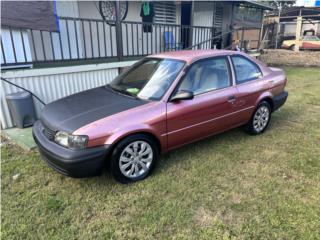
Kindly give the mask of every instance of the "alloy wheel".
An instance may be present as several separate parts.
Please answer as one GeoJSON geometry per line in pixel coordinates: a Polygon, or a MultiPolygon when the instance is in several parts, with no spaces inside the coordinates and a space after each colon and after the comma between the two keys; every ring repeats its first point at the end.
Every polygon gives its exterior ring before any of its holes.
{"type": "Polygon", "coordinates": [[[266,127],[268,123],[270,115],[270,111],[268,107],[266,106],[261,106],[260,109],[259,107],[255,113],[253,120],[253,126],[256,132],[262,132],[266,127]]]}
{"type": "Polygon", "coordinates": [[[127,145],[121,153],[119,161],[119,167],[122,174],[126,177],[132,179],[137,178],[148,173],[150,169],[153,159],[153,150],[149,143],[145,141],[135,141],[127,145]]]}

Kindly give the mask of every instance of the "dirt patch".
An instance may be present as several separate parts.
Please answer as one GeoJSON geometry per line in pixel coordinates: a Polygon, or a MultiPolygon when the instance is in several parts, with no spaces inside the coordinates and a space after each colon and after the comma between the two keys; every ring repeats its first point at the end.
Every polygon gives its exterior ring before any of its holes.
{"type": "Polygon", "coordinates": [[[210,226],[213,222],[215,218],[214,214],[210,211],[208,211],[205,209],[201,207],[196,211],[195,217],[195,221],[197,225],[203,227],[210,226]]]}
{"type": "Polygon", "coordinates": [[[265,63],[269,65],[294,66],[315,66],[320,67],[320,51],[302,51],[296,52],[289,50],[277,49],[279,50],[265,50],[265,53],[261,55],[259,59],[265,63]]]}

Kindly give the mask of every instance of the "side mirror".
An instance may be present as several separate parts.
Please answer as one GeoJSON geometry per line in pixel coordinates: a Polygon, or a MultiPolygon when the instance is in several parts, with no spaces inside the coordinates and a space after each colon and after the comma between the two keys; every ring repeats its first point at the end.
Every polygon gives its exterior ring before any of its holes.
{"type": "Polygon", "coordinates": [[[181,91],[177,92],[173,97],[171,97],[170,101],[174,102],[182,100],[189,100],[193,99],[194,95],[193,92],[187,91],[181,91]]]}

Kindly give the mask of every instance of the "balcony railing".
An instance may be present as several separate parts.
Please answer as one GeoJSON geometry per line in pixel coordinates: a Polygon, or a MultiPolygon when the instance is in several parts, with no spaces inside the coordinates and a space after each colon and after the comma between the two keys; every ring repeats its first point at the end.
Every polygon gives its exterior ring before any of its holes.
{"type": "Polygon", "coordinates": [[[84,63],[93,62],[116,61],[140,57],[156,53],[186,49],[210,49],[221,40],[223,36],[212,27],[190,26],[167,24],[159,24],[128,21],[123,21],[116,25],[116,22],[107,22],[102,20],[64,17],[59,17],[59,32],[51,32],[39,30],[25,29],[14,29],[8,28],[2,29],[1,42],[1,64],[3,67],[30,66],[51,63],[61,64],[72,63],[84,63]]]}

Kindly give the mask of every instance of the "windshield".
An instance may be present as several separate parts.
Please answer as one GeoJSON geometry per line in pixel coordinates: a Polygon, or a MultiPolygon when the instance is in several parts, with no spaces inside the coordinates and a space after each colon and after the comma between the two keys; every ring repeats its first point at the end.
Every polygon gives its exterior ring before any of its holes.
{"type": "Polygon", "coordinates": [[[183,61],[168,59],[144,59],[128,70],[114,79],[109,86],[114,90],[143,99],[154,100],[159,100],[164,94],[170,86],[177,76],[183,67],[185,63],[183,61]]]}

